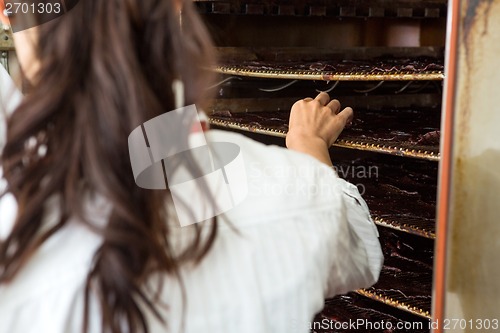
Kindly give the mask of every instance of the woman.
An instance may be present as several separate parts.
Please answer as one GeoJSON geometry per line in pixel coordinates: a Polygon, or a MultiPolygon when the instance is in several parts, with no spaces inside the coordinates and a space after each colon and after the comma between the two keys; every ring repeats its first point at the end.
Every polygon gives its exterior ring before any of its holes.
{"type": "MultiPolygon", "coordinates": [[[[240,147],[248,177],[248,195],[240,205],[211,221],[180,228],[168,191],[143,190],[135,184],[128,153],[127,138],[132,131],[146,121],[176,108],[174,82],[181,79],[185,88],[184,105],[203,104],[210,77],[204,70],[212,61],[209,38],[190,2],[178,3],[165,0],[126,0],[118,1],[82,0],[68,13],[43,25],[17,33],[15,39],[19,60],[28,83],[24,100],[7,119],[7,139],[1,161],[6,187],[0,201],[2,233],[0,237],[0,332],[232,332],[307,332],[312,317],[322,308],[324,298],[373,284],[378,279],[382,258],[376,230],[363,200],[355,187],[338,178],[331,166],[328,150],[352,116],[352,109],[347,108],[340,112],[340,103],[324,94],[298,101],[292,108],[286,149],[265,146],[237,134],[211,130],[204,133],[209,142],[233,142],[240,147]],[[182,10],[182,30],[179,24],[179,6],[182,10]]],[[[10,23],[36,26],[27,18],[13,15],[10,23]]],[[[191,161],[184,166],[194,175],[198,166],[191,161]]]]}

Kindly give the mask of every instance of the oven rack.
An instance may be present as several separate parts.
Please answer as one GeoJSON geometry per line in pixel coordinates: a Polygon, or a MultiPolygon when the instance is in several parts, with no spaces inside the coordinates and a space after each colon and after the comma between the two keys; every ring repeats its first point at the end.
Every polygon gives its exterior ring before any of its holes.
{"type": "MultiPolygon", "coordinates": [[[[335,167],[340,177],[356,185],[370,208],[371,215],[375,223],[384,228],[381,230],[396,230],[406,234],[410,234],[429,239],[435,239],[435,223],[434,214],[436,207],[435,183],[437,179],[437,167],[433,162],[419,161],[396,164],[395,159],[385,155],[381,156],[361,158],[352,163],[339,162],[335,163],[335,167]]],[[[331,150],[332,160],[335,160],[335,152],[331,150]]]]}
{"type": "Polygon", "coordinates": [[[269,69],[259,70],[246,67],[243,65],[238,66],[232,65],[220,66],[215,67],[214,71],[221,74],[248,77],[272,79],[304,80],[327,81],[442,81],[445,77],[443,71],[431,71],[419,73],[412,73],[408,71],[398,71],[382,73],[372,73],[360,71],[350,72],[317,71],[311,70],[289,70],[269,69]]]}
{"type": "Polygon", "coordinates": [[[373,300],[378,301],[385,304],[390,306],[410,313],[427,319],[431,319],[430,307],[431,303],[431,296],[429,295],[428,299],[424,302],[417,302],[400,298],[397,292],[380,292],[375,288],[371,288],[367,289],[361,289],[354,291],[357,293],[373,300]]]}
{"type": "Polygon", "coordinates": [[[433,221],[427,222],[417,218],[411,219],[392,219],[390,218],[377,216],[376,214],[372,214],[372,218],[375,223],[380,226],[400,231],[418,236],[427,238],[431,239],[435,239],[436,236],[435,231],[435,222],[433,221]]]}
{"type": "Polygon", "coordinates": [[[374,300],[424,318],[430,318],[432,291],[432,274],[433,264],[432,253],[434,246],[434,241],[429,239],[419,239],[407,234],[379,227],[379,237],[381,241],[384,255],[384,264],[378,282],[369,288],[360,289],[356,291],[359,294],[374,300]]]}
{"type": "MultiPolygon", "coordinates": [[[[334,144],[334,146],[364,151],[368,151],[388,154],[391,155],[409,157],[432,161],[439,161],[440,158],[439,147],[435,146],[414,146],[407,144],[394,145],[371,141],[367,139],[352,137],[340,137],[334,144]]],[[[214,117],[210,117],[210,123],[215,126],[242,131],[250,132],[264,135],[285,138],[287,132],[283,129],[259,126],[257,124],[237,122],[214,117]]]]}
{"type": "Polygon", "coordinates": [[[220,14],[233,15],[255,15],[309,17],[323,17],[321,16],[344,18],[396,18],[433,19],[446,17],[447,8],[445,0],[438,1],[406,0],[405,1],[397,0],[389,2],[382,0],[359,0],[355,2],[347,0],[323,1],[325,0],[311,0],[307,2],[292,2],[284,0],[278,0],[270,1],[262,0],[258,1],[252,0],[194,0],[200,13],[222,15],[220,14]]]}
{"type": "Polygon", "coordinates": [[[444,69],[443,48],[437,47],[367,47],[333,48],[289,47],[250,48],[226,47],[216,47],[219,63],[213,69],[220,74],[269,79],[335,81],[440,81],[444,79],[444,69]]]}
{"type": "Polygon", "coordinates": [[[335,322],[356,322],[359,320],[370,320],[371,323],[391,323],[385,326],[395,327],[399,325],[413,328],[411,333],[428,333],[428,319],[415,316],[388,306],[382,310],[374,308],[380,307],[380,302],[372,300],[353,292],[347,294],[336,296],[325,301],[325,306],[322,312],[315,317],[312,325],[312,332],[316,333],[325,332],[356,332],[361,329],[364,333],[380,332],[380,327],[369,327],[367,324],[362,327],[357,327],[357,330],[350,328],[346,325],[344,330],[340,325],[335,326],[335,322]],[[330,327],[320,326],[326,319],[330,327]]]}

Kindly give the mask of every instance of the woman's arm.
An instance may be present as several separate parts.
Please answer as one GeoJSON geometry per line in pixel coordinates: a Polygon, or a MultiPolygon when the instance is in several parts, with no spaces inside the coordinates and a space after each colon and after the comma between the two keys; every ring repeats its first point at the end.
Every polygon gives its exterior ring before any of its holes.
{"type": "Polygon", "coordinates": [[[331,100],[327,93],[321,92],[315,99],[309,98],[297,101],[292,107],[290,116],[289,129],[286,139],[286,144],[289,149],[308,154],[316,158],[327,165],[333,166],[327,149],[334,143],[344,128],[346,124],[352,120],[353,114],[352,108],[348,107],[341,111],[341,106],[338,100],[331,100]]]}
{"type": "MultiPolygon", "coordinates": [[[[370,217],[369,209],[355,186],[335,177],[336,184],[341,186],[342,194],[340,204],[335,207],[335,211],[332,216],[336,216],[339,227],[337,237],[332,239],[330,252],[334,254],[332,266],[328,272],[327,281],[327,287],[325,296],[329,297],[362,287],[369,287],[378,280],[383,261],[383,257],[376,227],[370,217]]],[[[339,101],[333,100],[325,93],[321,93],[314,99],[308,98],[298,101],[293,105],[290,116],[289,132],[286,138],[287,147],[314,157],[328,166],[332,166],[328,149],[336,140],[346,125],[352,121],[353,111],[349,106],[342,110],[339,101]]]]}

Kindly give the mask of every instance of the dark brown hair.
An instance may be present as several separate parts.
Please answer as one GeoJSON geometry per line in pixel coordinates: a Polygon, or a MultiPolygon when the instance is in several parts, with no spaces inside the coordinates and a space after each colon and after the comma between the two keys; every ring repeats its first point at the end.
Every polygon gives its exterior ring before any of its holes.
{"type": "Polygon", "coordinates": [[[190,1],[183,1],[181,30],[178,9],[172,0],[82,0],[68,14],[40,26],[35,47],[41,66],[23,102],[8,120],[7,142],[0,162],[10,191],[18,201],[18,212],[14,227],[9,237],[0,243],[0,283],[9,283],[37,249],[73,217],[97,230],[103,236],[103,242],[96,254],[87,280],[85,320],[87,324],[89,295],[91,291],[96,293],[100,302],[104,332],[122,332],[125,323],[128,332],[148,332],[143,304],[156,313],[153,299],[148,298],[141,287],[152,272],[162,272],[176,276],[181,265],[188,261],[198,262],[209,250],[216,236],[216,222],[212,226],[207,238],[201,237],[201,231],[196,226],[197,236],[185,251],[176,257],[170,248],[166,206],[167,191],[152,191],[139,188],[134,182],[128,151],[127,139],[132,130],[151,118],[175,109],[172,83],[174,79],[182,79],[186,88],[185,105],[202,102],[211,74],[203,70],[212,64],[210,40],[190,1]],[[105,229],[96,229],[84,216],[85,197],[89,193],[96,193],[106,198],[113,206],[105,229]],[[62,219],[48,230],[42,218],[46,201],[57,194],[62,219]]]}

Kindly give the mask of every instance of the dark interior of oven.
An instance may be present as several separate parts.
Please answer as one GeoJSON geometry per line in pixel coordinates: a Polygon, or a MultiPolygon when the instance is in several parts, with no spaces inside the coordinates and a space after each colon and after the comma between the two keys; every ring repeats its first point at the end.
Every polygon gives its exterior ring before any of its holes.
{"type": "MultiPolygon", "coordinates": [[[[324,319],[340,322],[363,319],[373,322],[385,321],[422,324],[421,328],[388,329],[397,332],[428,332],[431,313],[433,259],[440,132],[441,106],[447,7],[445,0],[226,0],[219,1],[203,0],[195,2],[214,39],[220,61],[216,69],[220,76],[218,84],[212,87],[215,97],[208,111],[212,126],[242,133],[264,143],[284,146],[290,107],[298,99],[315,96],[320,91],[326,91],[346,106],[353,106],[356,118],[329,151],[340,176],[357,185],[368,204],[379,231],[385,257],[385,263],[378,283],[371,287],[326,300],[326,306],[311,325],[313,332],[349,332],[351,329],[325,329],[321,324],[324,319]]],[[[382,331],[375,328],[363,331],[382,331]]]]}

